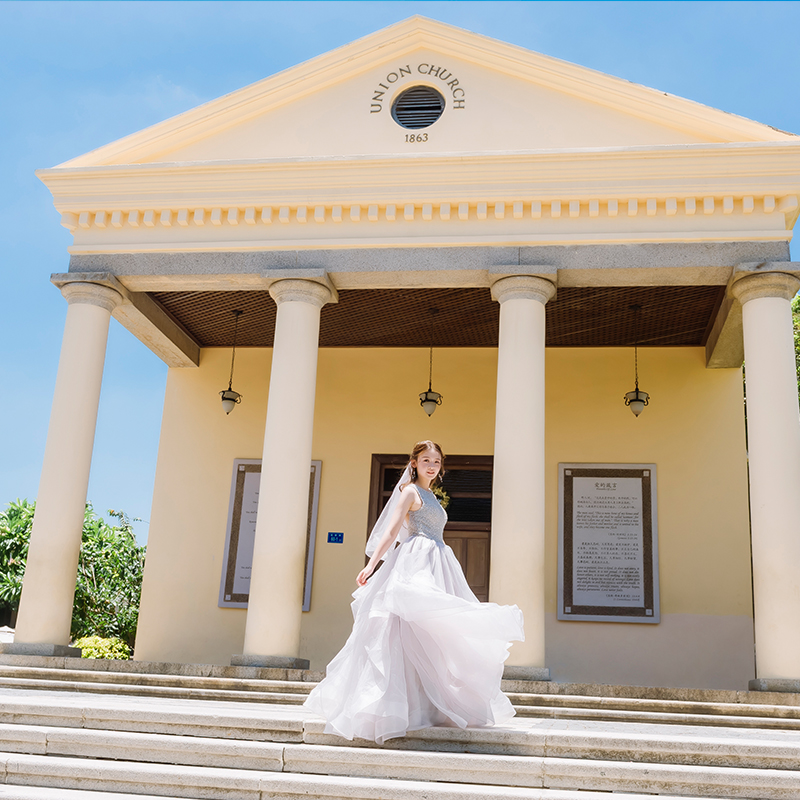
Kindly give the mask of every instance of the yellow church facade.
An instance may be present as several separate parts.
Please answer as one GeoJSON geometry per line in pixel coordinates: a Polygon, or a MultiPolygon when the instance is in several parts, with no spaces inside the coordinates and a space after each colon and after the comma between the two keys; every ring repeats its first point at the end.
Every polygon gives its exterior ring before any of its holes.
{"type": "Polygon", "coordinates": [[[369,529],[414,441],[433,438],[445,449],[450,520],[446,534],[479,598],[521,607],[527,639],[511,648],[507,674],[560,681],[697,687],[797,689],[800,672],[800,430],[790,308],[800,277],[788,249],[800,206],[800,138],[748,120],[416,16],[377,33],[40,174],[73,237],[68,269],[53,276],[69,307],[15,644],[4,651],[40,655],[67,654],[72,597],[109,320],[112,315],[169,365],[135,659],[146,661],[324,668],[346,640],[352,620],[349,605],[369,529]],[[434,393],[431,415],[420,404],[427,389],[434,393]],[[741,374],[746,359],[747,436],[741,374]],[[219,405],[224,390],[231,390],[228,414],[219,405]]]}

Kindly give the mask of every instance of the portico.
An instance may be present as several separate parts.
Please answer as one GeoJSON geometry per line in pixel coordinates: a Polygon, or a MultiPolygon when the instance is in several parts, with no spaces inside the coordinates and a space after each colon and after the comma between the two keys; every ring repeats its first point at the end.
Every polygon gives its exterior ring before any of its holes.
{"type": "Polygon", "coordinates": [[[71,599],[109,318],[113,315],[170,366],[136,655],[137,659],[323,668],[347,634],[351,577],[362,567],[372,455],[403,452],[419,437],[439,439],[448,453],[492,458],[489,600],[522,607],[527,640],[513,647],[507,666],[530,677],[731,688],[756,677],[773,687],[800,679],[800,587],[795,521],[800,518],[800,430],[789,302],[800,285],[800,264],[790,261],[789,244],[800,198],[800,137],[419,18],[412,19],[294,69],[291,97],[285,73],[40,174],[74,238],[68,272],[52,277],[70,302],[15,652],[58,653],[68,645],[71,599]],[[652,626],[555,620],[556,466],[564,462],[657,462],[664,620],[652,626]],[[248,608],[221,608],[216,601],[233,463],[236,458],[262,459],[248,608]],[[419,134],[392,118],[391,103],[414,86],[442,89],[415,66],[446,63],[462,94],[419,134]],[[639,365],[654,403],[636,420],[621,402],[633,376],[631,304],[643,307],[639,365]],[[301,611],[308,551],[309,463],[323,463],[311,611],[301,611]],[[436,383],[446,403],[428,420],[415,400],[427,375],[430,307],[441,309],[433,335],[436,383]],[[241,309],[235,385],[245,399],[227,418],[217,407],[232,344],[232,309],[241,309]],[[363,87],[397,73],[397,91],[372,111],[363,87]],[[309,103],[337,110],[327,132],[308,127],[309,103]],[[746,359],[750,517],[740,369],[746,359]],[[326,539],[328,531],[344,532],[343,546],[326,539]],[[692,662],[699,647],[707,663],[692,662]]]}

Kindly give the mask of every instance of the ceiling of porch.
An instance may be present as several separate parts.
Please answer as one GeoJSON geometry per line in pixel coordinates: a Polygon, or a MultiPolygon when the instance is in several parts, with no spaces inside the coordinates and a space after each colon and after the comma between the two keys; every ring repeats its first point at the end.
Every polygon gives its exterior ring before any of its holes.
{"type": "MultiPolygon", "coordinates": [[[[438,347],[497,347],[500,306],[485,288],[341,290],[339,302],[321,308],[320,341],[321,347],[427,347],[432,343],[438,347]]],[[[598,347],[633,346],[636,335],[636,320],[631,305],[641,305],[638,340],[641,346],[704,346],[725,292],[724,286],[657,286],[649,287],[560,287],[556,297],[547,304],[546,325],[546,345],[552,347],[598,347]]],[[[268,347],[273,343],[276,306],[267,291],[203,292],[161,292],[150,295],[204,347],[229,346],[233,343],[235,309],[242,310],[236,342],[239,346],[268,347]]]]}

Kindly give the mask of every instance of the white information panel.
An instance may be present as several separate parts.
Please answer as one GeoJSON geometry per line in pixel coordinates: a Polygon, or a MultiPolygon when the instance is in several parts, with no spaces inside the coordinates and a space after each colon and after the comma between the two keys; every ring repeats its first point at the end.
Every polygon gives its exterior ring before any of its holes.
{"type": "Polygon", "coordinates": [[[654,464],[559,464],[559,589],[558,620],[579,620],[656,623],[660,620],[658,574],[656,499],[656,469],[654,464]]]}
{"type": "MultiPolygon", "coordinates": [[[[219,601],[219,607],[246,608],[248,604],[261,472],[261,460],[249,459],[235,459],[223,563],[219,601]]],[[[317,521],[321,467],[321,461],[311,461],[308,523],[306,541],[306,563],[303,599],[303,611],[310,610],[311,589],[317,521]]]]}

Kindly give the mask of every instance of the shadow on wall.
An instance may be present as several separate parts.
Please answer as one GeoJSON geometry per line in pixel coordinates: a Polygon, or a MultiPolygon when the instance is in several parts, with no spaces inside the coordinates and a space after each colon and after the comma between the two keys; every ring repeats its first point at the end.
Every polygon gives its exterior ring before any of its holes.
{"type": "Polygon", "coordinates": [[[665,687],[745,690],[755,675],[754,656],[753,619],[747,616],[726,616],[681,614],[663,615],[659,625],[557,621],[554,614],[548,614],[546,622],[547,662],[553,681],[565,682],[665,687]]]}

